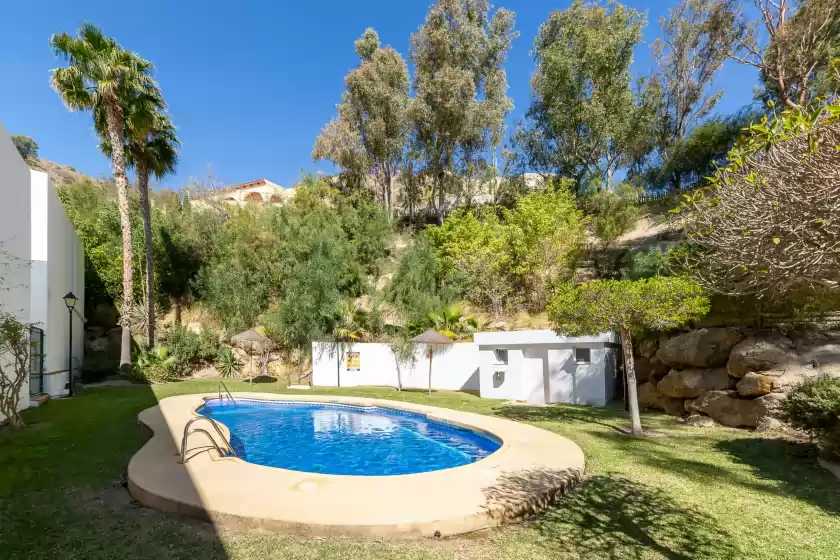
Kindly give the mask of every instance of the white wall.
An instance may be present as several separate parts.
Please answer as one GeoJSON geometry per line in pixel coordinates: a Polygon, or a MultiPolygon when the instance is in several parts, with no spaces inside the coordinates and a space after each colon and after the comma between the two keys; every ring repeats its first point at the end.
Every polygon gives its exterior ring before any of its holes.
{"type": "MultiPolygon", "coordinates": [[[[398,364],[389,344],[379,343],[362,343],[343,345],[340,364],[336,363],[338,355],[336,343],[327,342],[313,342],[313,370],[312,385],[317,386],[338,386],[338,376],[342,387],[359,386],[397,386],[398,373],[404,388],[428,388],[429,360],[423,347],[417,347],[414,363],[398,364]],[[360,371],[347,371],[346,352],[360,352],[360,371]]],[[[479,391],[479,362],[478,349],[473,343],[458,343],[436,349],[432,359],[432,389],[479,391]]]]}
{"type": "MultiPolygon", "coordinates": [[[[16,149],[4,127],[0,122],[0,194],[4,202],[0,205],[0,274],[2,280],[0,287],[0,310],[12,314],[22,322],[28,322],[30,315],[30,274],[29,265],[31,245],[30,214],[30,171],[16,149]]],[[[29,404],[28,379],[22,388],[20,408],[26,408],[29,404]]],[[[0,422],[5,419],[0,415],[0,422]]]]}
{"type": "Polygon", "coordinates": [[[69,356],[69,314],[62,296],[71,291],[79,298],[73,316],[73,369],[80,368],[83,352],[84,255],[81,244],[57,194],[55,187],[47,174],[32,170],[32,291],[31,295],[32,321],[44,330],[44,392],[57,396],[67,394],[69,356]]]}

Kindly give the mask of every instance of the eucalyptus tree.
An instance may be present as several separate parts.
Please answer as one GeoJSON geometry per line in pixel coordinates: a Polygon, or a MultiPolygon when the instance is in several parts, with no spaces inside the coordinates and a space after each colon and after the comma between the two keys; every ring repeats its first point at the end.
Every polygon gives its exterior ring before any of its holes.
{"type": "Polygon", "coordinates": [[[517,131],[514,139],[524,156],[528,167],[574,178],[579,192],[589,179],[601,178],[601,188],[610,188],[615,171],[637,163],[652,150],[655,111],[661,94],[655,83],[638,82],[634,92],[630,70],[635,47],[640,43],[645,19],[639,12],[615,2],[604,5],[575,0],[568,9],[552,13],[540,29],[534,45],[536,68],[533,78],[533,99],[527,115],[528,123],[517,131]]]}
{"type": "MultiPolygon", "coordinates": [[[[713,111],[723,92],[719,91],[710,91],[714,77],[731,54],[740,31],[735,15],[736,0],[683,0],[669,12],[668,17],[661,19],[662,35],[654,44],[654,55],[658,65],[656,77],[662,90],[662,102],[657,120],[657,144],[662,160],[667,161],[674,143],[685,138],[689,131],[713,111]]],[[[677,180],[676,189],[680,186],[677,180]]]]}
{"type": "Polygon", "coordinates": [[[396,178],[408,137],[409,75],[406,63],[399,53],[390,47],[382,47],[376,32],[370,27],[355,44],[356,51],[360,58],[360,67],[351,70],[345,78],[345,91],[338,109],[339,116],[325,127],[316,141],[313,157],[317,160],[326,158],[347,171],[362,171],[365,175],[372,174],[379,185],[379,197],[390,215],[393,203],[392,199],[393,183],[396,178]]]}
{"type": "Polygon", "coordinates": [[[112,38],[104,35],[100,29],[90,24],[82,24],[75,38],[66,33],[55,34],[51,37],[50,42],[56,55],[67,61],[68,66],[55,69],[52,73],[52,85],[70,111],[86,110],[103,112],[108,140],[113,148],[111,158],[114,181],[116,185],[123,243],[123,284],[121,308],[122,339],[121,343],[120,366],[131,366],[131,344],[130,319],[133,302],[133,281],[132,272],[133,260],[132,239],[126,171],[125,134],[125,117],[122,100],[144,93],[154,94],[158,87],[152,76],[152,64],[138,55],[124,49],[112,38]]]}
{"type": "Polygon", "coordinates": [[[491,17],[489,2],[485,0],[439,0],[431,6],[424,22],[411,38],[411,59],[415,66],[414,87],[415,95],[411,108],[416,144],[423,155],[427,172],[431,175],[437,198],[438,219],[441,223],[449,187],[459,170],[473,168],[497,149],[505,134],[504,119],[513,107],[507,95],[507,79],[503,65],[516,34],[514,27],[515,13],[499,8],[491,17]]]}

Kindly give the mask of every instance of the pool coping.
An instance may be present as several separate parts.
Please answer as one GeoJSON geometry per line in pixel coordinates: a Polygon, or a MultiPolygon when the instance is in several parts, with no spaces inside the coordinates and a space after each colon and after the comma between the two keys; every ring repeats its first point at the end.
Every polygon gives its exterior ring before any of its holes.
{"type": "MultiPolygon", "coordinates": [[[[268,530],[312,536],[337,536],[407,538],[453,535],[517,521],[543,509],[577,483],[585,470],[585,457],[578,446],[566,438],[537,427],[499,418],[418,404],[370,398],[252,393],[233,393],[234,398],[299,402],[318,402],[382,407],[428,415],[432,419],[491,434],[503,443],[497,451],[473,464],[418,474],[382,476],[329,475],[286,470],[249,463],[241,459],[200,451],[185,465],[180,463],[180,448],[184,427],[206,399],[218,398],[218,394],[199,394],[170,397],[139,414],[138,420],[152,431],[152,437],[132,458],[128,467],[128,488],[135,500],[160,511],[202,518],[227,528],[268,530]]],[[[188,439],[188,453],[209,442],[199,432],[188,439]]],[[[226,426],[220,425],[226,437],[230,435],[226,426]]]]}

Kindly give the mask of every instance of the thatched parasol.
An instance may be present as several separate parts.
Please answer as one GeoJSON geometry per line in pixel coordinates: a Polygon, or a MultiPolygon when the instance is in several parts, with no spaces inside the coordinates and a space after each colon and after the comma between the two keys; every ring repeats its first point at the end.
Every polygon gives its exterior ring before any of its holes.
{"type": "Polygon", "coordinates": [[[432,360],[435,347],[453,344],[453,341],[439,332],[433,329],[430,329],[411,339],[412,343],[424,344],[428,347],[429,367],[429,394],[431,397],[432,387],[432,360]]]}
{"type": "Polygon", "coordinates": [[[258,346],[262,352],[271,345],[271,340],[267,337],[261,334],[253,328],[231,337],[231,342],[236,344],[245,345],[250,349],[249,356],[251,364],[251,372],[250,383],[253,383],[254,372],[253,369],[253,351],[255,346],[258,346]]]}

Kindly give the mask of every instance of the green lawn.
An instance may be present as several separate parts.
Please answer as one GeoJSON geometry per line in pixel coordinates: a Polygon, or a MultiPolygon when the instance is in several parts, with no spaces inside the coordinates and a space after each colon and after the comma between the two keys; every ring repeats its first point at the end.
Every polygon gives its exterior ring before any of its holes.
{"type": "MultiPolygon", "coordinates": [[[[583,448],[588,460],[587,482],[548,513],[521,526],[490,530],[461,538],[410,542],[359,541],[343,539],[308,539],[260,533],[218,533],[209,524],[162,515],[132,503],[120,482],[129,458],[143,443],[146,435],[136,422],[137,413],[164,397],[183,393],[216,391],[216,385],[210,381],[178,383],[153,387],[119,387],[88,390],[79,398],[53,401],[25,414],[29,427],[18,433],[0,429],[0,558],[167,559],[279,558],[288,559],[447,559],[680,558],[837,558],[840,550],[840,482],[816,465],[811,447],[735,430],[687,428],[671,417],[645,415],[645,425],[667,434],[665,438],[636,441],[616,433],[613,427],[625,423],[623,410],[560,406],[544,408],[513,406],[460,393],[396,392],[389,389],[355,389],[318,391],[331,394],[383,397],[495,415],[534,424],[571,438],[583,448]]],[[[229,383],[232,391],[253,389],[246,384],[229,383]]],[[[280,390],[268,385],[254,385],[254,390],[280,390]]]]}

